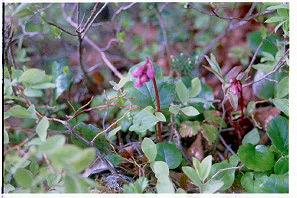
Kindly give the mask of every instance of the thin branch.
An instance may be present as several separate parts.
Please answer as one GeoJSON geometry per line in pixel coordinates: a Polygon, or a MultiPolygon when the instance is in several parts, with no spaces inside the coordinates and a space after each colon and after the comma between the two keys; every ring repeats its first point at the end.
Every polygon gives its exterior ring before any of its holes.
{"type": "Polygon", "coordinates": [[[167,33],[163,17],[162,17],[161,13],[157,7],[156,10],[157,16],[162,32],[163,40],[163,44],[165,48],[165,53],[167,57],[168,62],[170,59],[169,55],[170,55],[168,43],[167,33]]]}
{"type": "MultiPolygon", "coordinates": [[[[87,21],[88,24],[83,28],[81,32],[82,34],[82,38],[84,38],[87,32],[92,25],[94,21],[97,17],[103,10],[107,5],[108,3],[106,2],[100,9],[96,14],[94,14],[93,18],[91,18],[89,22],[87,21]]],[[[97,5],[96,3],[95,7],[97,5]]],[[[94,10],[96,10],[95,8],[94,10]]]]}
{"type": "Polygon", "coordinates": [[[239,21],[235,23],[231,23],[231,21],[230,21],[225,30],[221,33],[215,38],[204,48],[202,53],[196,63],[198,65],[199,65],[203,62],[204,58],[205,55],[210,52],[210,50],[214,48],[221,39],[228,33],[244,25],[254,18],[268,14],[272,13],[276,10],[270,10],[259,13],[252,15],[252,13],[255,8],[254,4],[253,4],[247,13],[244,18],[239,21]]]}
{"type": "MultiPolygon", "coordinates": [[[[85,35],[84,39],[87,43],[93,47],[100,55],[102,59],[107,66],[117,77],[121,79],[123,76],[116,68],[107,58],[104,52],[106,50],[109,48],[112,42],[116,41],[116,39],[111,39],[108,43],[106,47],[102,49],[103,48],[98,47],[93,41],[86,36],[85,35]]],[[[77,27],[77,24],[66,14],[65,9],[65,4],[62,4],[61,7],[63,15],[63,16],[65,19],[71,26],[76,27],[77,27]]]]}
{"type": "Polygon", "coordinates": [[[218,170],[211,178],[210,180],[215,178],[216,176],[225,171],[230,170],[235,170],[240,169],[244,167],[244,165],[240,165],[242,166],[234,167],[230,167],[218,170]]]}
{"type": "Polygon", "coordinates": [[[220,135],[219,136],[219,137],[221,141],[228,151],[233,155],[235,154],[235,153],[231,147],[225,142],[224,138],[220,135]]]}
{"type": "Polygon", "coordinates": [[[104,130],[100,132],[97,134],[96,135],[92,140],[91,143],[93,144],[97,137],[102,134],[105,133],[115,125],[127,115],[130,111],[129,109],[128,111],[127,111],[122,115],[124,116],[122,116],[117,120],[114,122],[108,127],[104,130]]]}
{"type": "Polygon", "coordinates": [[[130,3],[130,4],[125,6],[121,6],[114,14],[112,17],[111,21],[114,21],[117,16],[118,15],[123,11],[128,9],[131,8],[135,3],[136,5],[135,1],[134,3],[130,3]]]}
{"type": "Polygon", "coordinates": [[[68,34],[72,36],[77,36],[77,34],[73,33],[72,33],[69,31],[56,24],[53,23],[45,20],[46,24],[47,22],[48,24],[53,26],[68,34]]]}
{"type": "Polygon", "coordinates": [[[286,59],[289,52],[289,48],[280,59],[276,65],[275,65],[273,70],[269,72],[259,79],[255,81],[250,82],[242,85],[242,87],[246,87],[258,82],[259,82],[265,79],[277,71],[286,63],[286,59]]]}
{"type": "Polygon", "coordinates": [[[248,75],[251,69],[253,64],[254,64],[254,60],[255,61],[258,54],[262,45],[263,45],[264,41],[264,39],[263,39],[258,46],[249,64],[246,70],[245,69],[245,74],[248,75]]]}

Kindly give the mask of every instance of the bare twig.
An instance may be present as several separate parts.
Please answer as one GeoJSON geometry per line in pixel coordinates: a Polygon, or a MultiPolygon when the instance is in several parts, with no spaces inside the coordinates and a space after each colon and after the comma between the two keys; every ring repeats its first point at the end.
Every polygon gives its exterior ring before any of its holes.
{"type": "Polygon", "coordinates": [[[221,141],[228,151],[233,155],[235,154],[235,153],[231,147],[225,142],[224,138],[220,135],[219,136],[219,137],[221,141]]]}
{"type": "Polygon", "coordinates": [[[115,125],[127,115],[130,111],[129,109],[128,111],[127,111],[122,115],[124,116],[122,116],[114,122],[108,127],[104,130],[100,132],[97,134],[96,135],[92,140],[91,143],[93,144],[97,137],[102,134],[105,133],[115,125]]]}
{"type": "MultiPolygon", "coordinates": [[[[103,49],[99,47],[90,39],[86,36],[84,36],[84,40],[96,50],[100,55],[102,59],[107,66],[118,78],[122,78],[123,77],[122,75],[116,68],[107,58],[104,52],[105,51],[109,48],[112,42],[116,41],[116,39],[111,39],[108,43],[108,45],[104,48],[103,49]]],[[[65,19],[71,26],[76,27],[77,27],[77,25],[66,13],[65,8],[65,4],[62,4],[61,7],[63,15],[63,16],[65,19]]]]}
{"type": "Polygon", "coordinates": [[[259,79],[255,81],[250,82],[242,85],[242,87],[246,87],[258,82],[259,82],[265,79],[280,69],[286,62],[287,55],[289,54],[289,48],[280,59],[274,67],[274,69],[266,74],[262,77],[259,79]]]}
{"type": "Polygon", "coordinates": [[[114,21],[115,19],[121,12],[130,8],[135,4],[137,4],[135,2],[133,3],[131,3],[125,6],[122,6],[116,11],[112,17],[111,21],[114,21]]]}
{"type": "Polygon", "coordinates": [[[55,27],[68,34],[72,36],[77,36],[77,34],[73,33],[72,33],[69,31],[65,29],[58,25],[48,21],[44,21],[50,25],[54,26],[55,27]]]}
{"type": "Polygon", "coordinates": [[[248,75],[251,69],[252,65],[253,65],[256,58],[258,54],[260,49],[264,42],[264,39],[263,39],[258,46],[249,64],[246,70],[245,69],[245,74],[248,75]]]}
{"type": "Polygon", "coordinates": [[[215,38],[204,48],[202,53],[196,63],[198,65],[199,65],[203,62],[204,58],[205,55],[210,52],[210,50],[214,48],[221,39],[228,33],[244,25],[250,21],[251,20],[257,17],[272,13],[274,12],[274,10],[270,10],[259,13],[252,15],[252,13],[255,8],[254,4],[252,4],[252,5],[245,17],[243,18],[239,21],[235,23],[233,23],[230,21],[225,30],[221,33],[215,38]]]}
{"type": "MultiPolygon", "coordinates": [[[[107,5],[109,3],[105,3],[96,14],[94,14],[93,18],[89,17],[91,18],[87,25],[83,28],[81,32],[82,34],[82,38],[84,38],[87,32],[92,25],[94,21],[97,17],[103,10],[107,5]]],[[[94,10],[96,10],[95,8],[94,10]]]]}
{"type": "Polygon", "coordinates": [[[235,170],[240,169],[244,167],[244,165],[240,165],[242,166],[234,167],[230,167],[218,170],[211,178],[212,179],[214,179],[216,176],[225,171],[231,170],[235,170]]]}
{"type": "Polygon", "coordinates": [[[157,17],[162,31],[163,39],[163,45],[165,49],[165,54],[167,58],[168,62],[170,59],[169,55],[170,55],[169,49],[168,42],[167,34],[165,25],[164,20],[159,9],[160,8],[156,8],[157,17]]]}

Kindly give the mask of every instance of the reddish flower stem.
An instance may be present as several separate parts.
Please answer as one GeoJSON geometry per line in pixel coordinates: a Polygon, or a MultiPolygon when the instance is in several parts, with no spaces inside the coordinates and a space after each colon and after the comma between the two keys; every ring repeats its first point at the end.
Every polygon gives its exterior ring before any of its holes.
{"type": "MultiPolygon", "coordinates": [[[[155,93],[156,102],[157,112],[161,112],[160,99],[159,93],[155,77],[152,79],[155,93]]],[[[162,123],[160,122],[157,123],[157,128],[156,137],[158,142],[162,141],[162,123]]]]}

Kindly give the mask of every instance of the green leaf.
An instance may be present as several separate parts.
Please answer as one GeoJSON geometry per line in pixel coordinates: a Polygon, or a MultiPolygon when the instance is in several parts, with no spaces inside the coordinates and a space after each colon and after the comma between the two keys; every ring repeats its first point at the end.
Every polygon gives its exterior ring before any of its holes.
{"type": "Polygon", "coordinates": [[[289,116],[289,100],[284,98],[280,99],[273,99],[271,100],[275,106],[277,108],[283,112],[288,116],[289,116]]]}
{"type": "Polygon", "coordinates": [[[181,110],[185,115],[190,116],[195,116],[200,114],[198,110],[192,106],[187,106],[182,108],[181,109],[181,110]]]}
{"type": "Polygon", "coordinates": [[[190,94],[189,92],[190,97],[194,97],[198,95],[201,91],[202,87],[201,89],[201,83],[198,77],[197,77],[193,79],[192,79],[191,83],[191,87],[190,94]]]}
{"type": "Polygon", "coordinates": [[[80,148],[74,145],[66,145],[56,150],[55,151],[55,152],[50,155],[50,159],[52,160],[52,164],[57,168],[62,168],[68,172],[69,173],[78,173],[88,167],[95,158],[95,149],[93,148],[88,148],[83,150],[80,148]]]}
{"type": "Polygon", "coordinates": [[[133,131],[140,133],[141,136],[145,135],[145,132],[150,129],[157,124],[158,121],[159,123],[159,120],[147,107],[136,114],[133,119],[133,123],[128,130],[133,131]]]}
{"type": "Polygon", "coordinates": [[[20,75],[19,82],[23,83],[34,84],[36,84],[42,82],[46,77],[45,71],[38,69],[34,68],[26,70],[21,76],[20,75]]]}
{"type": "Polygon", "coordinates": [[[125,84],[129,81],[129,78],[127,77],[122,77],[119,82],[120,83],[116,83],[113,85],[113,89],[117,91],[118,91],[122,88],[123,88],[125,84]]]}
{"type": "Polygon", "coordinates": [[[39,152],[49,153],[53,153],[54,152],[58,149],[64,145],[66,140],[64,135],[54,135],[56,136],[52,136],[47,139],[46,142],[45,142],[39,146],[39,152]]]}
{"type": "Polygon", "coordinates": [[[194,184],[200,188],[202,187],[202,184],[199,176],[195,170],[196,169],[192,169],[194,168],[187,166],[186,166],[182,167],[183,172],[186,174],[186,175],[193,183],[194,184]]]}
{"type": "Polygon", "coordinates": [[[163,161],[167,163],[170,169],[174,169],[178,167],[180,164],[182,160],[182,155],[180,151],[176,146],[175,144],[169,143],[158,143],[157,146],[157,155],[155,159],[155,161],[163,161]]]}
{"type": "Polygon", "coordinates": [[[34,89],[29,88],[25,88],[24,91],[24,95],[28,97],[41,97],[43,95],[42,91],[34,89]]]}
{"type": "Polygon", "coordinates": [[[219,163],[216,163],[212,165],[211,170],[209,176],[209,178],[211,178],[216,174],[218,174],[212,179],[224,181],[223,182],[223,186],[218,190],[223,191],[224,191],[230,188],[232,185],[234,181],[235,177],[235,169],[236,168],[232,169],[229,168],[236,167],[239,161],[238,157],[235,155],[231,156],[228,163],[228,160],[225,160],[219,163]],[[224,170],[224,169],[228,169],[229,170],[224,170]],[[218,173],[219,171],[219,174],[216,173],[218,173]]]}
{"type": "Polygon", "coordinates": [[[286,175],[270,175],[269,177],[265,176],[261,178],[260,177],[261,187],[261,191],[267,193],[288,193],[288,191],[289,183],[288,185],[289,180],[288,175],[284,174],[286,175]]]}
{"type": "Polygon", "coordinates": [[[221,73],[221,69],[219,65],[216,60],[215,56],[212,54],[211,53],[210,57],[211,55],[210,60],[208,56],[205,56],[205,57],[207,60],[212,69],[218,74],[221,75],[222,71],[221,73]]]}
{"type": "Polygon", "coordinates": [[[14,175],[14,179],[16,182],[18,186],[25,188],[30,188],[33,182],[33,175],[29,170],[22,168],[18,168],[20,169],[17,169],[14,175]]]}
{"type": "Polygon", "coordinates": [[[256,147],[253,145],[249,143],[250,144],[245,144],[240,146],[238,152],[239,157],[242,163],[248,168],[255,171],[267,171],[271,170],[274,165],[275,161],[274,160],[274,156],[273,152],[269,150],[266,146],[262,145],[257,145],[256,147]]]}
{"type": "Polygon", "coordinates": [[[168,165],[165,162],[161,161],[156,161],[151,164],[151,167],[154,173],[155,173],[155,177],[157,178],[157,182],[156,187],[158,193],[174,193],[174,188],[172,182],[169,177],[169,169],[168,165]]]}
{"type": "Polygon", "coordinates": [[[113,153],[114,154],[110,154],[106,155],[106,159],[110,162],[115,166],[116,166],[120,165],[123,161],[124,159],[121,155],[113,153]]]}
{"type": "Polygon", "coordinates": [[[149,138],[144,138],[141,145],[141,148],[144,153],[149,160],[149,162],[153,162],[155,159],[157,155],[157,148],[154,142],[149,138]]]}
{"type": "Polygon", "coordinates": [[[4,192],[5,194],[11,192],[15,190],[15,187],[10,184],[4,184],[4,192]]]}
{"type": "Polygon", "coordinates": [[[148,181],[147,178],[143,177],[138,178],[134,183],[130,183],[127,185],[126,183],[123,187],[124,194],[125,193],[143,193],[145,189],[148,185],[148,181]]]}
{"type": "Polygon", "coordinates": [[[180,105],[175,105],[171,104],[169,108],[169,110],[172,114],[177,115],[181,108],[180,109],[180,105]]]}
{"type": "Polygon", "coordinates": [[[187,104],[187,103],[189,99],[189,92],[188,90],[182,81],[183,80],[179,80],[176,84],[176,88],[175,89],[178,96],[178,97],[183,104],[187,104]]]}
{"type": "Polygon", "coordinates": [[[37,117],[35,111],[33,111],[33,105],[30,109],[30,107],[27,109],[19,105],[14,105],[16,106],[11,107],[7,112],[9,115],[14,117],[21,118],[29,118],[36,119],[37,117]]]}
{"type": "Polygon", "coordinates": [[[276,92],[275,96],[278,98],[282,98],[288,95],[289,91],[288,89],[289,87],[289,79],[290,78],[287,77],[283,78],[280,82],[276,84],[276,92]]]}
{"type": "Polygon", "coordinates": [[[208,182],[202,185],[201,193],[214,193],[218,191],[219,189],[223,187],[224,183],[223,181],[217,180],[209,180],[208,182]]]}
{"type": "Polygon", "coordinates": [[[288,191],[288,175],[270,175],[270,177],[264,174],[262,174],[251,172],[247,172],[242,176],[241,180],[241,184],[246,191],[250,193],[287,193],[288,191]]]}
{"type": "Polygon", "coordinates": [[[271,140],[273,145],[281,152],[287,154],[288,152],[288,143],[289,145],[288,138],[288,121],[285,117],[279,116],[270,121],[269,126],[268,124],[267,134],[271,140]]]}
{"type": "Polygon", "coordinates": [[[77,176],[67,175],[63,177],[65,192],[68,193],[86,193],[90,191],[88,189],[89,185],[85,180],[84,178],[81,178],[77,176]]]}
{"type": "Polygon", "coordinates": [[[52,83],[46,82],[38,84],[37,84],[30,86],[30,88],[35,89],[44,89],[55,88],[56,85],[52,83]]]}
{"type": "Polygon", "coordinates": [[[202,133],[203,137],[207,139],[210,144],[212,144],[217,140],[219,132],[217,128],[212,125],[207,124],[203,123],[201,126],[203,130],[202,129],[202,133]]]}
{"type": "Polygon", "coordinates": [[[205,120],[209,123],[210,123],[220,126],[220,124],[222,128],[228,127],[227,126],[227,125],[224,120],[220,115],[219,117],[220,112],[213,110],[205,110],[203,113],[205,120]]]}
{"type": "Polygon", "coordinates": [[[114,136],[115,136],[117,132],[121,130],[121,126],[119,126],[110,131],[107,135],[107,139],[111,141],[114,136]]]}
{"type": "Polygon", "coordinates": [[[212,157],[213,156],[209,155],[207,157],[203,159],[201,163],[200,162],[199,160],[193,157],[193,165],[199,177],[203,184],[205,180],[208,176],[210,172],[212,163],[212,157]]]}
{"type": "Polygon", "coordinates": [[[62,175],[60,174],[52,173],[48,173],[50,174],[46,176],[46,180],[49,187],[53,187],[59,183],[61,179],[62,175]]]}
{"type": "Polygon", "coordinates": [[[260,138],[259,133],[257,128],[254,128],[254,129],[247,133],[244,137],[242,141],[242,144],[246,144],[250,143],[254,145],[258,144],[260,140],[260,138]]]}
{"type": "MultiPolygon", "coordinates": [[[[80,123],[78,124],[77,124],[75,129],[78,134],[86,140],[88,141],[92,141],[95,136],[100,132],[99,128],[91,124],[80,123]]],[[[106,154],[110,152],[112,148],[111,149],[110,143],[106,138],[105,134],[101,133],[96,139],[94,142],[95,145],[97,149],[98,149],[104,154],[106,154]]],[[[71,139],[74,144],[80,146],[78,147],[87,148],[90,146],[86,144],[86,143],[74,136],[72,136],[71,139]]]]}
{"type": "Polygon", "coordinates": [[[36,129],[36,131],[38,135],[41,140],[41,141],[45,141],[47,136],[47,130],[49,126],[49,122],[47,118],[47,117],[44,116],[40,121],[37,126],[36,129]]]}
{"type": "Polygon", "coordinates": [[[266,10],[270,10],[283,9],[289,9],[288,4],[284,3],[278,3],[278,4],[270,6],[267,8],[266,9],[266,10]]]}
{"type": "Polygon", "coordinates": [[[228,98],[231,105],[234,111],[236,111],[238,108],[238,96],[232,92],[231,93],[230,89],[228,89],[227,95],[227,99],[228,98]]]}
{"type": "Polygon", "coordinates": [[[166,118],[163,113],[159,112],[155,112],[155,115],[159,121],[164,122],[166,122],[166,118]]]}
{"type": "Polygon", "coordinates": [[[201,127],[200,122],[196,121],[184,121],[180,126],[180,131],[179,129],[181,137],[191,137],[195,135],[200,131],[201,127]]]}
{"type": "Polygon", "coordinates": [[[285,20],[286,20],[286,18],[281,16],[273,16],[269,18],[264,22],[267,23],[274,23],[281,22],[285,20]]]}
{"type": "Polygon", "coordinates": [[[72,80],[73,73],[71,71],[68,66],[65,66],[55,61],[51,64],[52,72],[52,74],[55,81],[55,88],[56,86],[55,93],[55,97],[58,98],[64,91],[68,89],[73,81],[72,80]]]}
{"type": "Polygon", "coordinates": [[[4,126],[4,144],[8,144],[9,142],[9,136],[4,126]]]}
{"type": "Polygon", "coordinates": [[[281,156],[277,162],[276,162],[274,166],[274,170],[275,174],[284,174],[288,172],[289,170],[289,160],[288,156],[282,156],[282,158],[281,156]]]}

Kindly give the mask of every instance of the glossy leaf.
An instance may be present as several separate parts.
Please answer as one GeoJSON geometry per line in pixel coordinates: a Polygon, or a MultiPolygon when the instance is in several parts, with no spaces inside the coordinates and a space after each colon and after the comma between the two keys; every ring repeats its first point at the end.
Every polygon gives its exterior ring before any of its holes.
{"type": "Polygon", "coordinates": [[[253,145],[249,143],[250,144],[245,144],[240,146],[238,152],[239,157],[242,163],[248,168],[255,171],[268,171],[272,169],[274,165],[275,161],[274,160],[274,156],[273,152],[269,150],[266,146],[262,145],[257,145],[256,147],[253,145]]]}
{"type": "Polygon", "coordinates": [[[36,84],[42,82],[45,78],[46,76],[45,71],[39,70],[41,69],[32,68],[27,70],[20,76],[19,81],[19,82],[31,84],[36,84]]]}
{"type": "Polygon", "coordinates": [[[18,186],[25,188],[30,188],[33,182],[33,175],[29,170],[22,168],[18,168],[20,169],[17,169],[14,175],[14,179],[16,182],[18,186]]]}
{"type": "Polygon", "coordinates": [[[39,137],[42,141],[45,141],[47,136],[47,130],[49,126],[49,122],[47,118],[47,117],[44,116],[40,121],[37,126],[36,129],[36,131],[39,137]]]}
{"type": "Polygon", "coordinates": [[[260,136],[257,128],[254,128],[254,129],[247,133],[244,137],[242,141],[242,144],[246,144],[250,143],[251,144],[256,145],[258,144],[260,140],[260,136]]]}
{"type": "Polygon", "coordinates": [[[192,106],[188,106],[181,108],[181,110],[185,115],[190,116],[194,116],[199,115],[199,111],[195,108],[192,106]]]}
{"type": "Polygon", "coordinates": [[[212,144],[217,140],[219,132],[217,128],[212,125],[206,124],[202,124],[201,126],[203,130],[202,129],[202,133],[203,137],[207,139],[210,145],[211,144],[212,144]]]}
{"type": "Polygon", "coordinates": [[[277,108],[283,112],[288,116],[289,116],[289,100],[284,98],[280,99],[273,99],[271,100],[275,106],[277,108]]]}
{"type": "Polygon", "coordinates": [[[160,161],[156,161],[152,163],[151,167],[154,173],[155,173],[155,177],[157,178],[157,182],[156,187],[158,193],[173,193],[175,192],[174,189],[172,182],[169,177],[169,169],[168,165],[164,162],[160,161]]]}
{"type": "Polygon", "coordinates": [[[267,131],[267,134],[271,140],[273,145],[281,152],[285,153],[286,155],[288,152],[288,143],[289,145],[288,138],[288,121],[285,117],[279,116],[270,121],[267,131]]]}
{"type": "Polygon", "coordinates": [[[183,80],[179,80],[176,84],[176,88],[175,89],[179,99],[183,104],[187,104],[187,103],[189,99],[189,92],[187,88],[182,81],[183,80]]]}
{"type": "Polygon", "coordinates": [[[66,138],[65,140],[65,136],[61,135],[54,135],[56,136],[52,136],[47,139],[46,142],[45,142],[39,146],[39,150],[40,152],[51,153],[55,152],[55,150],[59,149],[61,147],[65,144],[66,138]]]}
{"type": "Polygon", "coordinates": [[[288,156],[283,156],[279,158],[277,162],[276,162],[274,166],[274,170],[275,174],[284,174],[288,172],[289,170],[289,160],[288,156]]]}
{"type": "Polygon", "coordinates": [[[142,150],[146,156],[149,160],[149,162],[153,162],[155,159],[157,155],[157,148],[154,142],[149,138],[144,138],[141,145],[142,150]]]}
{"type": "Polygon", "coordinates": [[[137,179],[134,183],[126,184],[124,186],[123,185],[124,193],[143,193],[145,189],[148,185],[148,181],[147,178],[143,177],[141,177],[137,179]]]}
{"type": "Polygon", "coordinates": [[[182,155],[180,151],[176,146],[175,144],[169,143],[158,143],[157,146],[157,155],[155,159],[155,161],[163,161],[167,163],[170,169],[174,169],[178,167],[180,164],[182,160],[182,155]]]}
{"type": "Polygon", "coordinates": [[[225,160],[221,162],[213,164],[210,171],[209,178],[212,178],[216,173],[217,175],[212,179],[223,181],[223,186],[218,190],[223,191],[224,191],[230,188],[232,185],[234,181],[235,177],[235,171],[239,161],[238,157],[235,155],[234,155],[230,157],[229,161],[227,160],[225,160]],[[235,169],[229,169],[233,167],[235,169]],[[217,174],[218,172],[220,174],[217,174]],[[223,170],[226,169],[228,170],[223,170]]]}
{"type": "Polygon", "coordinates": [[[189,92],[190,97],[194,97],[198,95],[201,91],[202,87],[201,89],[201,83],[198,77],[197,77],[191,80],[191,85],[190,94],[189,92]]]}
{"type": "Polygon", "coordinates": [[[281,80],[280,81],[280,82],[276,84],[276,92],[275,96],[278,98],[282,98],[288,95],[289,91],[289,79],[290,78],[286,77],[281,80]]]}

